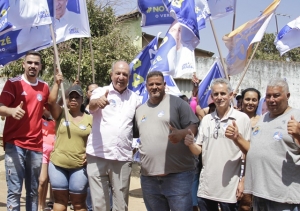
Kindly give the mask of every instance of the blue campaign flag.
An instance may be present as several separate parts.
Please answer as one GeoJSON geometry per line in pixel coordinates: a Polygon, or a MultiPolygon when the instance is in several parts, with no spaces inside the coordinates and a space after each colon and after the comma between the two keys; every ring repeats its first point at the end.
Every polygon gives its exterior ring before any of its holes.
{"type": "Polygon", "coordinates": [[[10,7],[9,0],[1,0],[0,3],[0,12],[1,10],[0,19],[0,33],[4,33],[12,29],[13,26],[12,25],[8,20],[7,17],[8,12],[10,9],[10,7]]]}
{"type": "Polygon", "coordinates": [[[174,19],[175,18],[171,17],[168,11],[165,7],[162,2],[162,0],[138,0],[138,8],[142,15],[141,27],[142,26],[149,26],[165,24],[169,24],[173,23],[174,19]]]}
{"type": "Polygon", "coordinates": [[[195,0],[176,1],[170,0],[163,0],[163,2],[166,7],[170,13],[171,16],[175,19],[183,26],[185,26],[181,29],[184,30],[188,31],[183,33],[187,36],[182,37],[181,41],[189,46],[194,48],[199,44],[200,40],[198,25],[197,20],[197,16],[195,12],[195,0]],[[189,31],[190,33],[187,32],[189,31]]]}
{"type": "Polygon", "coordinates": [[[167,34],[164,38],[156,54],[151,67],[150,66],[150,71],[154,70],[164,72],[164,74],[174,75],[175,73],[176,53],[176,48],[177,44],[175,39],[176,37],[176,32],[175,31],[175,35],[168,33],[167,34]]]}
{"type": "Polygon", "coordinates": [[[204,78],[199,85],[198,92],[198,96],[199,104],[201,108],[204,108],[208,106],[208,103],[207,103],[211,92],[210,87],[210,85],[213,79],[218,78],[224,78],[225,76],[224,71],[220,62],[218,58],[213,64],[211,67],[211,68],[207,74],[204,78]]]}
{"type": "Polygon", "coordinates": [[[197,21],[198,26],[198,30],[200,30],[206,27],[206,19],[211,16],[210,9],[208,5],[208,4],[207,0],[195,0],[195,10],[197,21]]]}
{"type": "Polygon", "coordinates": [[[181,25],[176,19],[171,26],[163,40],[163,41],[158,50],[155,57],[150,70],[155,70],[164,72],[164,75],[171,75],[175,78],[180,77],[185,74],[195,72],[195,64],[194,49],[188,46],[182,41],[186,35],[183,30],[185,27],[181,25]]]}
{"type": "Polygon", "coordinates": [[[34,50],[48,45],[51,41],[50,31],[49,26],[45,25],[43,26],[20,29],[21,30],[10,31],[0,36],[0,65],[4,66],[9,63],[18,59],[24,55],[24,53],[30,50],[34,50]]]}
{"type": "Polygon", "coordinates": [[[158,48],[158,42],[159,34],[142,50],[130,64],[130,68],[131,74],[130,73],[128,88],[136,93],[141,96],[141,102],[144,103],[147,101],[148,97],[148,93],[146,89],[146,77],[152,62],[154,58],[158,48]]]}

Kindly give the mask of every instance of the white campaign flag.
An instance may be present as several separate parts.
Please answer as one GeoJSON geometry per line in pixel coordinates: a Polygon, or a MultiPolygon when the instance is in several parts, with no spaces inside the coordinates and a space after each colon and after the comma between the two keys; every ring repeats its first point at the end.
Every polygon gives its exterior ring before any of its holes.
{"type": "Polygon", "coordinates": [[[221,18],[234,12],[236,7],[236,0],[211,0],[206,2],[208,2],[208,3],[211,14],[211,19],[216,19],[221,18]]]}
{"type": "MultiPolygon", "coordinates": [[[[12,30],[16,30],[44,25],[50,24],[52,23],[52,19],[51,19],[49,6],[47,0],[9,0],[10,7],[8,11],[7,12],[7,21],[12,24],[12,30]]],[[[49,0],[50,3],[54,1],[50,0],[49,0]]],[[[0,33],[0,35],[3,34],[5,33],[0,33]]]]}
{"type": "Polygon", "coordinates": [[[55,4],[54,28],[56,35],[56,42],[59,43],[73,38],[90,37],[90,30],[88,16],[87,11],[86,0],[74,0],[64,1],[54,0],[55,4]]]}
{"type": "Polygon", "coordinates": [[[274,42],[278,51],[279,51],[281,56],[285,53],[297,47],[300,47],[300,16],[294,20],[290,22],[281,29],[276,38],[274,42]]]}

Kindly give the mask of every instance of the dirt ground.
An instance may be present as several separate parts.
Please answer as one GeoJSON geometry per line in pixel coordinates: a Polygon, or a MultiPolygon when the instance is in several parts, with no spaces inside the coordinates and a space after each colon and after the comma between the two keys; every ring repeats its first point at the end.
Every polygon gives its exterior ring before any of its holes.
{"type": "MultiPolygon", "coordinates": [[[[146,211],[146,210],[142,196],[141,185],[140,187],[139,170],[139,166],[136,164],[134,164],[131,178],[129,204],[129,211],[146,211]]],[[[6,203],[7,189],[5,175],[4,150],[3,152],[2,142],[1,144],[0,142],[0,211],[6,211],[6,203]]],[[[21,211],[25,211],[25,192],[23,187],[23,190],[21,200],[21,211]]]]}

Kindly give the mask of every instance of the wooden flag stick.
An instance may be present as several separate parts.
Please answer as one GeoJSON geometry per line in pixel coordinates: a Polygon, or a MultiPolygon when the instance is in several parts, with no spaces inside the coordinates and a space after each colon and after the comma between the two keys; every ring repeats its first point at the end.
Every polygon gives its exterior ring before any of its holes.
{"type": "Polygon", "coordinates": [[[253,58],[260,43],[259,41],[256,45],[254,50],[247,64],[244,69],[243,74],[240,79],[238,84],[235,90],[236,94],[239,87],[245,76],[251,62],[253,58]]]}
{"type": "Polygon", "coordinates": [[[214,25],[211,19],[212,18],[209,18],[211,27],[212,29],[215,40],[219,54],[220,58],[220,60],[222,64],[224,71],[225,74],[227,79],[229,80],[229,79],[227,71],[223,58],[220,48],[216,35],[214,25]]]}
{"type": "MultiPolygon", "coordinates": [[[[59,60],[58,52],[56,43],[56,39],[54,33],[53,25],[51,24],[50,23],[51,38],[52,36],[54,50],[55,62],[56,60],[57,68],[59,73],[62,73],[59,60]]],[[[65,93],[63,85],[63,83],[60,83],[60,86],[62,94],[63,106],[64,104],[65,118],[68,123],[69,121],[68,117],[67,113],[68,115],[68,110],[66,102],[65,93]]],[[[68,124],[67,125],[68,127],[68,124]]]]}
{"type": "Polygon", "coordinates": [[[92,66],[92,78],[94,84],[95,82],[95,76],[94,61],[94,56],[92,43],[92,39],[93,38],[89,37],[90,47],[91,58],[92,66]]]}
{"type": "Polygon", "coordinates": [[[78,67],[77,76],[77,80],[79,80],[81,70],[81,66],[82,54],[82,38],[80,38],[79,45],[79,54],[78,67]]]}

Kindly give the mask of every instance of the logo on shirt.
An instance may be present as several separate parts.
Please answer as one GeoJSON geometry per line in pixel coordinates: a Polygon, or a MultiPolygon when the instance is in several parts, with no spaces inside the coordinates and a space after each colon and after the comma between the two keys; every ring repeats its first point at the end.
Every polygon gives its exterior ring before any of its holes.
{"type": "Polygon", "coordinates": [[[164,116],[164,111],[160,111],[158,114],[158,117],[160,117],[164,116]]]}
{"type": "Polygon", "coordinates": [[[37,94],[37,99],[38,101],[42,101],[43,98],[41,94],[37,94]]]}
{"type": "Polygon", "coordinates": [[[114,99],[110,99],[109,101],[110,105],[113,105],[111,106],[116,107],[116,101],[114,99]]]}
{"type": "Polygon", "coordinates": [[[146,118],[144,114],[141,120],[141,122],[147,121],[146,120],[146,118]]]}
{"type": "Polygon", "coordinates": [[[259,127],[255,127],[253,130],[253,133],[252,133],[254,136],[258,134],[259,130],[259,127]]]}
{"type": "Polygon", "coordinates": [[[79,125],[79,128],[82,130],[86,130],[86,126],[84,125],[79,125]]]}
{"type": "Polygon", "coordinates": [[[43,125],[47,127],[48,126],[48,122],[43,122],[43,125]]]}
{"type": "Polygon", "coordinates": [[[281,141],[282,140],[283,134],[280,132],[275,132],[273,136],[273,138],[277,141],[281,141]]]}
{"type": "Polygon", "coordinates": [[[26,97],[27,94],[24,90],[21,94],[21,95],[25,95],[26,97]]]}

